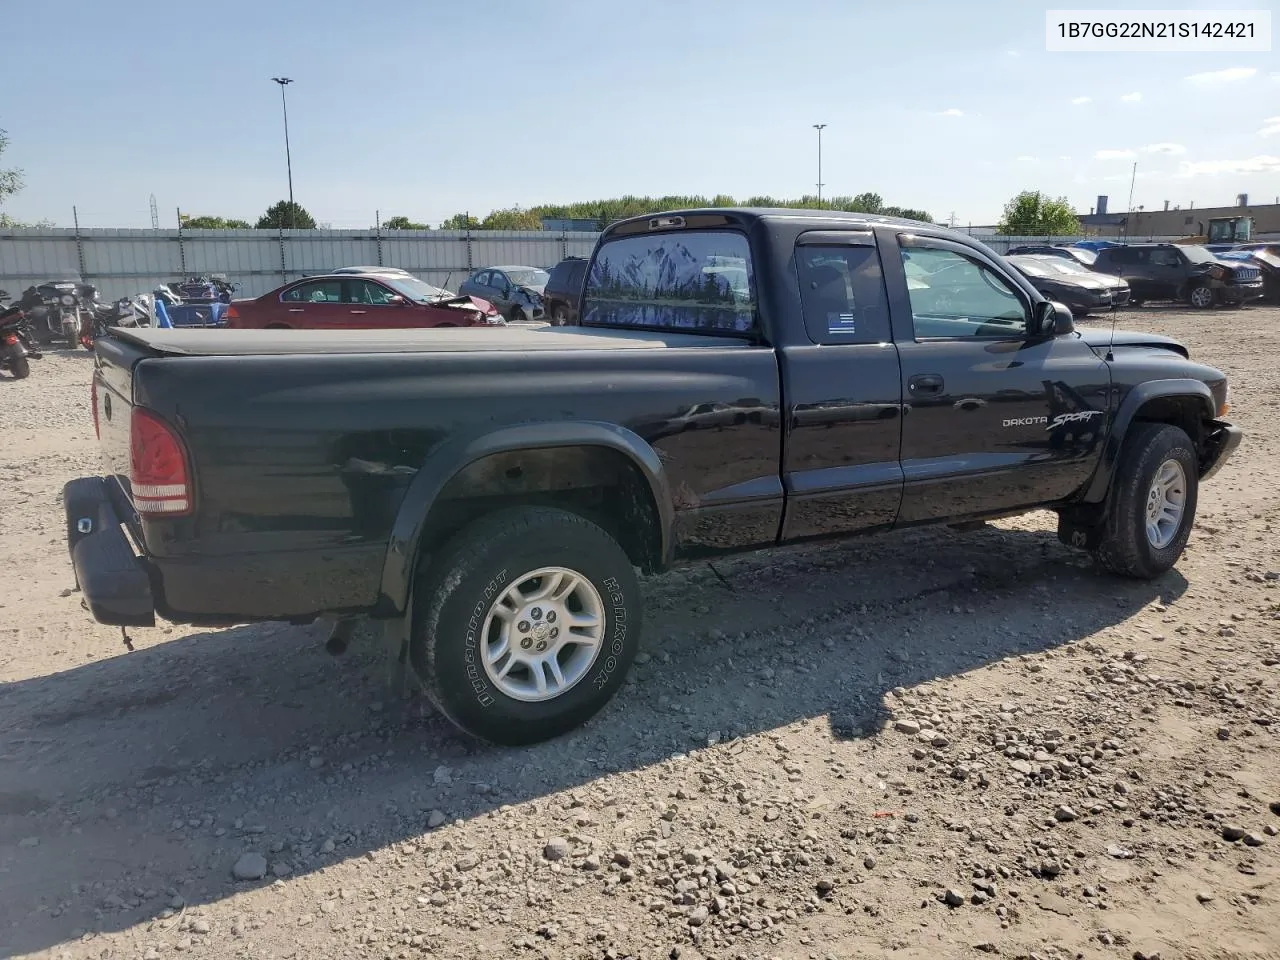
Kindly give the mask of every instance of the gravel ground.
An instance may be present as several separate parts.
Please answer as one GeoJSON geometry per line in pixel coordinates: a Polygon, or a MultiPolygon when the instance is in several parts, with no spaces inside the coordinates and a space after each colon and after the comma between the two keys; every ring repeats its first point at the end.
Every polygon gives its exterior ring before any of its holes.
{"type": "Polygon", "coordinates": [[[131,632],[136,652],[126,653],[118,631],[92,624],[73,589],[58,498],[63,481],[97,469],[83,353],[47,355],[23,383],[0,378],[1,555],[9,590],[0,600],[0,957],[136,958],[563,957],[588,958],[1063,957],[1280,958],[1280,749],[1280,553],[1275,536],[1280,514],[1280,308],[1234,311],[1130,310],[1122,325],[1172,334],[1228,373],[1245,445],[1201,495],[1199,523],[1179,568],[1155,584],[1116,581],[1056,542],[1050,515],[1036,514],[967,534],[927,529],[836,545],[747,556],[650,580],[647,646],[620,697],[581,732],[528,750],[478,749],[460,741],[440,718],[391,690],[374,641],[337,660],[322,651],[323,628],[268,625],[206,631],[166,626],[131,632]]]}

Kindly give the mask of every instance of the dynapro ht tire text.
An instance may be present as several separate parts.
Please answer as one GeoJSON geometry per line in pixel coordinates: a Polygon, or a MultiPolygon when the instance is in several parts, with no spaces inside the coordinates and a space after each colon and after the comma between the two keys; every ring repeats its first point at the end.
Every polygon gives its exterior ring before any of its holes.
{"type": "Polygon", "coordinates": [[[632,562],[614,539],[599,526],[573,513],[546,507],[516,507],[481,518],[458,533],[416,584],[415,605],[421,614],[414,618],[410,648],[413,666],[439,710],[461,730],[481,740],[507,745],[534,743],[563,734],[588,720],[610,700],[622,683],[637,651],[641,625],[641,602],[632,562]]]}
{"type": "Polygon", "coordinates": [[[1194,521],[1198,492],[1198,460],[1191,440],[1181,428],[1165,424],[1138,422],[1130,426],[1120,458],[1102,537],[1093,555],[1109,571],[1131,577],[1151,580],[1172,568],[1183,552],[1194,521]]]}

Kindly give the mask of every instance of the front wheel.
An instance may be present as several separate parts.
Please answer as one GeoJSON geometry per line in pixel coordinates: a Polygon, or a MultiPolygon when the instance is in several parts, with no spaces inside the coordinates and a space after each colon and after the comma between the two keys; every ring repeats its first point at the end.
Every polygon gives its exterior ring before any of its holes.
{"type": "Polygon", "coordinates": [[[1153,579],[1170,570],[1182,555],[1194,521],[1198,495],[1198,460],[1190,437],[1180,428],[1167,424],[1138,422],[1130,426],[1118,465],[1106,520],[1094,556],[1110,572],[1141,579],[1153,579]]]}
{"type": "Polygon", "coordinates": [[[548,507],[515,507],[483,517],[457,534],[417,583],[416,593],[423,615],[414,619],[410,644],[412,664],[439,710],[463,731],[478,739],[504,745],[530,744],[558,736],[582,724],[601,709],[618,690],[637,651],[641,626],[641,597],[631,561],[616,541],[601,527],[573,513],[548,507]]]}
{"type": "Polygon", "coordinates": [[[568,308],[562,304],[557,304],[552,311],[553,325],[560,326],[568,325],[569,319],[568,308]]]}
{"type": "Polygon", "coordinates": [[[1189,290],[1187,297],[1189,305],[1197,309],[1206,309],[1212,307],[1215,300],[1215,295],[1213,290],[1208,284],[1198,284],[1189,290]]]}

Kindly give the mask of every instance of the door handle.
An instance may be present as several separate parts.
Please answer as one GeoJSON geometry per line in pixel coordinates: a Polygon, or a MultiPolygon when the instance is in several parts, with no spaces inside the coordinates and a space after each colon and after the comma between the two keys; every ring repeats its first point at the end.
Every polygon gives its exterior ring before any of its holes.
{"type": "Polygon", "coordinates": [[[291,308],[287,311],[290,313],[300,313],[304,312],[304,308],[291,308]]]}
{"type": "Polygon", "coordinates": [[[368,312],[364,310],[351,310],[350,313],[354,315],[362,315],[368,312]]]}
{"type": "Polygon", "coordinates": [[[908,383],[908,388],[912,393],[921,394],[934,394],[942,392],[944,385],[943,376],[935,374],[923,374],[910,377],[908,383]]]}

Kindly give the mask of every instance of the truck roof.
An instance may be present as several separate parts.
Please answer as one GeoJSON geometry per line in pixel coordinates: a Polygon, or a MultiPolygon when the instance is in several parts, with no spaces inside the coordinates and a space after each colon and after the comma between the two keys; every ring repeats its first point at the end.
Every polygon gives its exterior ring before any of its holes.
{"type": "Polygon", "coordinates": [[[632,232],[625,229],[630,225],[665,217],[725,216],[743,223],[762,221],[785,221],[792,225],[820,228],[834,224],[885,224],[926,229],[933,233],[969,238],[965,235],[942,226],[903,218],[856,212],[795,208],[709,207],[658,212],[621,220],[609,225],[604,235],[619,232],[632,232]]]}

